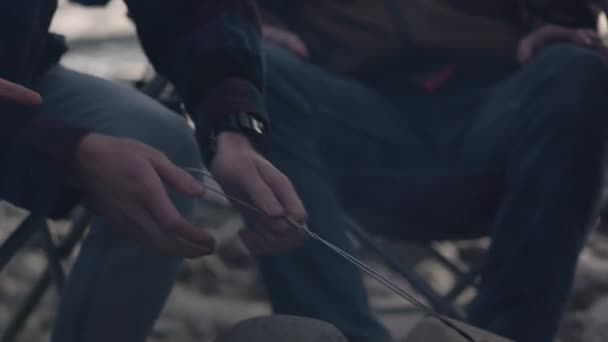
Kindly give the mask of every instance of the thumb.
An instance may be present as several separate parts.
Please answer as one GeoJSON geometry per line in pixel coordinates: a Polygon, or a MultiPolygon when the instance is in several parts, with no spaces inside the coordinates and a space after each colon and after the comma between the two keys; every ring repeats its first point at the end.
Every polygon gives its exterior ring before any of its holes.
{"type": "Polygon", "coordinates": [[[205,188],[200,181],[195,178],[187,171],[171,162],[167,157],[159,152],[158,154],[155,154],[150,157],[150,161],[152,165],[162,179],[182,193],[193,196],[202,196],[205,192],[205,188]]]}
{"type": "Polygon", "coordinates": [[[11,101],[28,106],[34,107],[38,106],[43,102],[39,94],[33,91],[19,85],[11,82],[4,79],[0,78],[0,98],[11,101]]]}

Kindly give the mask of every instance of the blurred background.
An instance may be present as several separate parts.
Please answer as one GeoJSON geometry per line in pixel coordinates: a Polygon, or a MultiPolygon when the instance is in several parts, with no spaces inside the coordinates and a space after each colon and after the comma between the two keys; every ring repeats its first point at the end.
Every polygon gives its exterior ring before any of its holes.
{"type": "MultiPolygon", "coordinates": [[[[221,198],[210,196],[201,202],[197,224],[212,228],[219,242],[218,255],[186,263],[162,316],[156,326],[150,341],[199,342],[211,341],[217,334],[240,320],[270,312],[253,261],[236,236],[236,232],[242,227],[241,221],[221,198]]],[[[70,51],[62,61],[65,65],[81,71],[122,82],[136,82],[149,72],[146,60],[139,46],[122,1],[113,1],[105,8],[84,8],[60,0],[60,7],[53,24],[53,31],[64,34],[70,42],[70,51]]],[[[608,341],[608,236],[597,229],[582,256],[573,296],[568,314],[563,324],[560,338],[562,342],[593,342],[608,341]]],[[[46,260],[35,240],[21,252],[0,275],[0,333],[6,328],[7,322],[34,281],[46,266],[46,260]]],[[[408,330],[421,316],[408,309],[409,305],[370,279],[366,279],[374,308],[397,337],[404,336],[408,330]]],[[[454,276],[438,265],[436,261],[417,246],[384,242],[396,251],[404,262],[414,266],[437,290],[444,291],[451,288],[455,281],[454,276]]],[[[47,341],[50,332],[57,300],[57,291],[49,291],[17,341],[24,342],[47,341]]],[[[465,261],[479,257],[488,241],[443,244],[436,246],[443,254],[455,260],[465,261]]],[[[24,219],[27,213],[0,202],[0,242],[24,219]]],[[[362,251],[370,262],[401,284],[408,287],[377,261],[362,251]]],[[[58,236],[65,234],[67,222],[53,222],[53,227],[58,236]]],[[[460,301],[466,302],[474,293],[465,292],[460,301]]]]}

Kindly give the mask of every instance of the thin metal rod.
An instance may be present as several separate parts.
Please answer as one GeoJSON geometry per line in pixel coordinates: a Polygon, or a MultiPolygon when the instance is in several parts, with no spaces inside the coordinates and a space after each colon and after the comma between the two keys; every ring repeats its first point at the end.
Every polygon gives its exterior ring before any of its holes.
{"type": "MultiPolygon", "coordinates": [[[[287,217],[281,218],[294,228],[304,232],[313,239],[319,242],[340,256],[380,283],[393,292],[429,315],[437,319],[442,323],[456,332],[470,342],[476,341],[468,334],[450,321],[444,318],[429,307],[377,271],[369,265],[313,232],[306,226],[298,223],[287,217]]],[[[233,196],[229,195],[222,191],[209,186],[202,182],[201,184],[209,191],[218,194],[263,216],[267,217],[269,216],[257,207],[233,196]]],[[[202,170],[195,168],[184,168],[188,171],[197,173],[208,178],[213,179],[212,175],[202,170]]]]}

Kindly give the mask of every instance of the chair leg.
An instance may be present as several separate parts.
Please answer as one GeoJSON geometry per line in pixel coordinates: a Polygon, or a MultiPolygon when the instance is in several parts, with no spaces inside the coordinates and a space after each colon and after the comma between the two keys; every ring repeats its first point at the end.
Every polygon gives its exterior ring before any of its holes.
{"type": "Polygon", "coordinates": [[[478,282],[480,275],[483,263],[480,262],[473,266],[472,266],[470,271],[459,278],[459,280],[454,286],[446,295],[444,299],[453,303],[467,288],[472,287],[478,288],[479,283],[478,282]]]}
{"type": "Polygon", "coordinates": [[[46,217],[41,215],[34,214],[30,214],[9,237],[0,247],[0,270],[4,269],[4,268],[29,239],[35,234],[42,223],[46,221],[46,217]]]}
{"type": "Polygon", "coordinates": [[[451,261],[438,251],[433,245],[428,245],[425,249],[431,253],[435,259],[445,267],[457,277],[459,278],[464,276],[468,273],[459,267],[451,261]]]}
{"type": "Polygon", "coordinates": [[[40,234],[41,235],[42,245],[48,260],[48,266],[57,290],[60,294],[63,289],[66,279],[66,274],[60,262],[69,257],[73,250],[82,238],[91,220],[90,212],[86,211],[79,215],[75,218],[70,228],[69,233],[65,239],[57,244],[53,240],[50,228],[45,220],[40,234]]]}
{"type": "Polygon", "coordinates": [[[439,293],[429,286],[425,280],[413,270],[403,266],[396,256],[386,250],[374,241],[374,237],[356,222],[349,218],[346,219],[349,227],[349,231],[352,233],[385,263],[393,270],[409,282],[415,290],[419,292],[424,298],[428,300],[432,307],[440,313],[456,319],[461,319],[465,316],[455,308],[449,302],[445,301],[439,293]]]}
{"type": "Polygon", "coordinates": [[[68,258],[76,246],[82,239],[91,221],[92,217],[91,213],[87,211],[84,211],[75,218],[73,222],[71,227],[70,232],[67,237],[60,242],[57,248],[58,255],[62,258],[68,258]]]}
{"type": "Polygon", "coordinates": [[[65,279],[65,273],[61,265],[61,260],[67,258],[82,238],[89,224],[91,216],[87,211],[75,219],[67,237],[55,247],[46,218],[39,215],[30,215],[0,248],[0,271],[16,253],[41,226],[41,232],[42,245],[48,260],[48,267],[32,289],[2,335],[0,342],[11,342],[15,340],[53,282],[57,284],[58,291],[62,290],[65,279]]]}
{"type": "Polygon", "coordinates": [[[59,292],[62,290],[65,283],[65,273],[61,264],[61,258],[53,240],[51,232],[47,222],[45,221],[42,226],[40,233],[41,240],[43,249],[47,257],[48,267],[57,289],[59,292]]]}
{"type": "Polygon", "coordinates": [[[52,280],[51,272],[47,269],[35,285],[20,308],[19,308],[14,317],[10,322],[6,330],[3,334],[0,342],[11,342],[16,339],[32,313],[39,304],[48,288],[50,287],[52,280]]]}

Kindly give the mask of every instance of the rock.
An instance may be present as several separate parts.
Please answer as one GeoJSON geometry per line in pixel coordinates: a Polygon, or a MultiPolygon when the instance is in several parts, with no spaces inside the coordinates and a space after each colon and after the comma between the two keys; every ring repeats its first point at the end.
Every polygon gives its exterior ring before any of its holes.
{"type": "MultiPolygon", "coordinates": [[[[460,335],[455,330],[450,328],[435,318],[429,317],[424,319],[415,327],[403,342],[467,342],[467,339],[460,335]]],[[[509,342],[510,340],[479,329],[458,321],[449,320],[455,325],[467,334],[476,342],[509,342]]]]}
{"type": "Polygon", "coordinates": [[[446,293],[454,287],[456,280],[455,275],[447,269],[439,262],[437,260],[429,259],[423,261],[418,265],[416,266],[416,270],[428,283],[431,287],[440,293],[446,293]]]}
{"type": "Polygon", "coordinates": [[[583,342],[599,342],[608,341],[608,297],[604,297],[595,304],[588,313],[583,342]]]}
{"type": "Polygon", "coordinates": [[[331,324],[309,318],[305,318],[289,316],[268,316],[247,320],[238,324],[218,338],[215,342],[323,342],[348,342],[344,335],[331,324]]]}
{"type": "MultiPolygon", "coordinates": [[[[593,254],[599,258],[608,259],[608,236],[606,232],[602,232],[599,230],[595,230],[590,236],[587,243],[587,247],[593,252],[593,254]]],[[[608,227],[608,218],[603,221],[608,227]]]]}
{"type": "Polygon", "coordinates": [[[607,260],[598,257],[588,249],[585,249],[580,257],[571,298],[571,307],[576,310],[585,309],[608,292],[608,264],[607,260]]]}
{"type": "Polygon", "coordinates": [[[45,255],[41,253],[28,253],[22,257],[22,267],[23,275],[30,276],[38,277],[45,269],[47,264],[47,260],[45,255]]]}
{"type": "Polygon", "coordinates": [[[163,317],[167,316],[182,321],[189,326],[196,326],[202,331],[206,332],[225,329],[242,320],[270,313],[270,309],[267,303],[263,302],[243,299],[238,299],[216,296],[207,296],[191,290],[182,285],[177,285],[174,289],[163,313],[163,317]]]}
{"type": "Polygon", "coordinates": [[[182,321],[174,317],[169,316],[165,316],[158,320],[154,328],[152,333],[154,337],[159,338],[171,337],[176,335],[182,333],[187,330],[186,324],[182,321]]]}
{"type": "Polygon", "coordinates": [[[588,319],[588,316],[586,312],[574,312],[572,313],[567,313],[564,318],[561,324],[559,334],[558,334],[560,342],[578,342],[585,341],[584,336],[588,319]]]}
{"type": "Polygon", "coordinates": [[[18,280],[13,277],[4,277],[0,283],[0,297],[8,299],[11,298],[16,298],[23,294],[24,288],[24,282],[18,280]]]}

